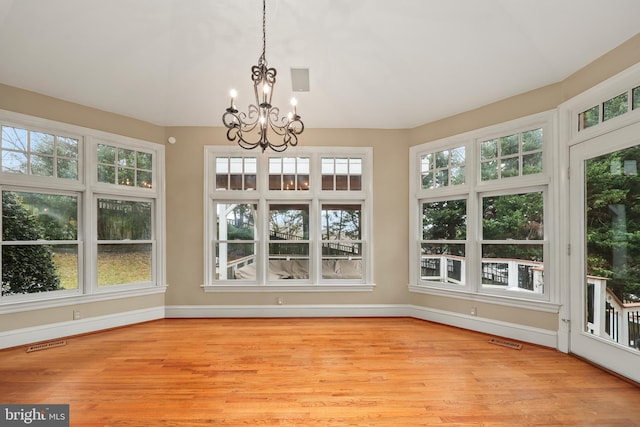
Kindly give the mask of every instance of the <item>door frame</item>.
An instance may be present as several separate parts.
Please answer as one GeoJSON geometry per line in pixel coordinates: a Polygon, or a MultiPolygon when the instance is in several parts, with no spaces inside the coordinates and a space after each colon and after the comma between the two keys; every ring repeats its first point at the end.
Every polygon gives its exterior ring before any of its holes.
{"type": "Polygon", "coordinates": [[[570,352],[640,383],[640,372],[637,368],[640,362],[640,352],[585,331],[584,323],[585,303],[585,270],[586,244],[584,236],[585,218],[584,200],[585,194],[585,175],[584,160],[630,147],[640,145],[640,122],[596,136],[569,148],[570,180],[569,215],[572,220],[569,229],[569,239],[571,251],[569,267],[569,292],[571,305],[570,316],[571,325],[569,337],[570,341],[570,352]]]}

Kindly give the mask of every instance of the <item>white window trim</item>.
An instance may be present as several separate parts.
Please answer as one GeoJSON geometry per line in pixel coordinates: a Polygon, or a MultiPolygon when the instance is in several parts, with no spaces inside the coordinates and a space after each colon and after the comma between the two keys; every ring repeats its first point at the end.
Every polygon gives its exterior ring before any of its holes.
{"type": "Polygon", "coordinates": [[[2,297],[0,301],[0,314],[63,306],[162,293],[166,292],[166,261],[165,226],[166,222],[165,203],[165,150],[163,145],[146,141],[4,110],[0,110],[0,122],[5,125],[78,138],[80,142],[78,180],[72,180],[6,173],[0,173],[0,186],[13,189],[19,188],[23,191],[51,191],[74,192],[78,194],[81,225],[78,230],[79,250],[79,285],[77,290],[66,290],[2,297]],[[155,247],[153,276],[155,280],[153,284],[116,285],[104,290],[98,288],[93,272],[95,271],[95,237],[93,224],[97,214],[94,202],[97,196],[148,199],[154,199],[155,247]],[[96,170],[97,158],[94,149],[99,142],[111,145],[153,153],[154,184],[152,189],[125,187],[97,182],[97,175],[92,172],[96,170]]]}
{"type": "Polygon", "coordinates": [[[557,275],[557,251],[558,233],[554,233],[559,214],[556,208],[558,204],[556,184],[553,178],[557,167],[557,115],[555,109],[522,118],[411,147],[409,155],[410,180],[409,193],[411,206],[409,222],[410,232],[409,252],[410,256],[409,287],[410,292],[450,297],[550,312],[558,312],[560,292],[557,275]],[[479,206],[482,196],[495,192],[501,194],[521,192],[544,188],[545,218],[545,240],[540,243],[545,245],[545,288],[544,297],[532,294],[514,295],[509,292],[483,289],[480,278],[480,260],[481,246],[480,233],[481,221],[479,206]],[[419,267],[421,231],[421,219],[420,204],[425,201],[434,201],[454,198],[467,198],[467,231],[466,248],[467,264],[465,285],[457,288],[443,283],[421,281],[419,267]],[[532,129],[542,126],[544,135],[543,160],[543,173],[488,181],[480,181],[479,142],[532,129]],[[465,145],[465,184],[422,190],[420,182],[420,157],[425,154],[452,148],[465,145]]]}
{"type": "MultiPolygon", "coordinates": [[[[202,287],[205,292],[337,292],[370,291],[374,289],[372,260],[373,248],[373,198],[372,183],[373,151],[371,147],[293,147],[282,153],[252,153],[237,147],[205,146],[204,161],[205,175],[203,204],[205,208],[204,274],[205,282],[202,287]],[[282,282],[229,280],[230,281],[215,281],[215,267],[209,260],[214,259],[215,249],[213,245],[215,230],[215,203],[244,202],[258,204],[258,209],[268,209],[269,203],[290,202],[310,202],[310,224],[317,222],[314,212],[323,202],[357,202],[363,204],[362,240],[365,242],[363,254],[363,280],[319,280],[314,283],[312,271],[308,280],[282,282]],[[268,156],[297,157],[311,157],[310,182],[318,184],[309,190],[274,191],[268,189],[268,156]],[[215,191],[215,156],[245,157],[249,156],[257,158],[257,191],[215,191]],[[320,187],[321,177],[320,160],[322,156],[351,157],[362,157],[362,191],[323,191],[320,187]]],[[[309,268],[320,259],[320,242],[317,228],[310,225],[310,258],[314,259],[309,268]]],[[[266,241],[263,236],[258,236],[258,254],[266,254],[266,241]]],[[[260,229],[264,229],[265,224],[259,224],[260,229]]],[[[256,222],[264,221],[257,217],[256,222]]]]}

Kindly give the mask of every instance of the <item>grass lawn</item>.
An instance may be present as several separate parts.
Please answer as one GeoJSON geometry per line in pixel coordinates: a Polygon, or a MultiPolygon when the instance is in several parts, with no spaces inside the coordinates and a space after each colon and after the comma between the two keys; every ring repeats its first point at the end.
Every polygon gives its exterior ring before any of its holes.
{"type": "MultiPolygon", "coordinates": [[[[98,268],[99,286],[105,286],[128,283],[147,282],[152,280],[151,271],[151,252],[140,251],[141,252],[116,253],[102,252],[98,258],[98,268]]],[[[60,280],[62,289],[77,289],[78,285],[78,261],[76,253],[55,252],[53,257],[60,280]]]]}

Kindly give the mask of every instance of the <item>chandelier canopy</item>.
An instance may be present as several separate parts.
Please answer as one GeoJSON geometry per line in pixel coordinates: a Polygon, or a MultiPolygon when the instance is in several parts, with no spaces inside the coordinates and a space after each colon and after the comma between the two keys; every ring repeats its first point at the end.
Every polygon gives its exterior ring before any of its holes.
{"type": "Polygon", "coordinates": [[[258,64],[251,67],[251,77],[254,88],[255,103],[249,105],[247,113],[238,111],[235,104],[237,93],[233,88],[230,93],[231,99],[230,105],[223,114],[222,121],[227,129],[227,140],[236,141],[243,149],[253,149],[261,146],[263,152],[268,148],[281,153],[290,146],[296,146],[298,142],[298,137],[304,130],[304,125],[297,113],[297,102],[295,98],[290,99],[293,111],[281,117],[279,108],[273,106],[271,102],[277,74],[276,68],[268,68],[266,57],[266,0],[263,0],[262,39],[263,39],[262,52],[258,60],[258,64]]]}

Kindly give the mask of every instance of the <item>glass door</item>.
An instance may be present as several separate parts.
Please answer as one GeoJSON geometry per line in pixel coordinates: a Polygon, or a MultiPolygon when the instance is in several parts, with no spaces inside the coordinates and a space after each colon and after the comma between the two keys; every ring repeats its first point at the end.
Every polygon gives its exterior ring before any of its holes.
{"type": "Polygon", "coordinates": [[[573,146],[570,150],[570,186],[571,318],[570,351],[608,369],[640,382],[640,122],[594,138],[573,146]]]}

